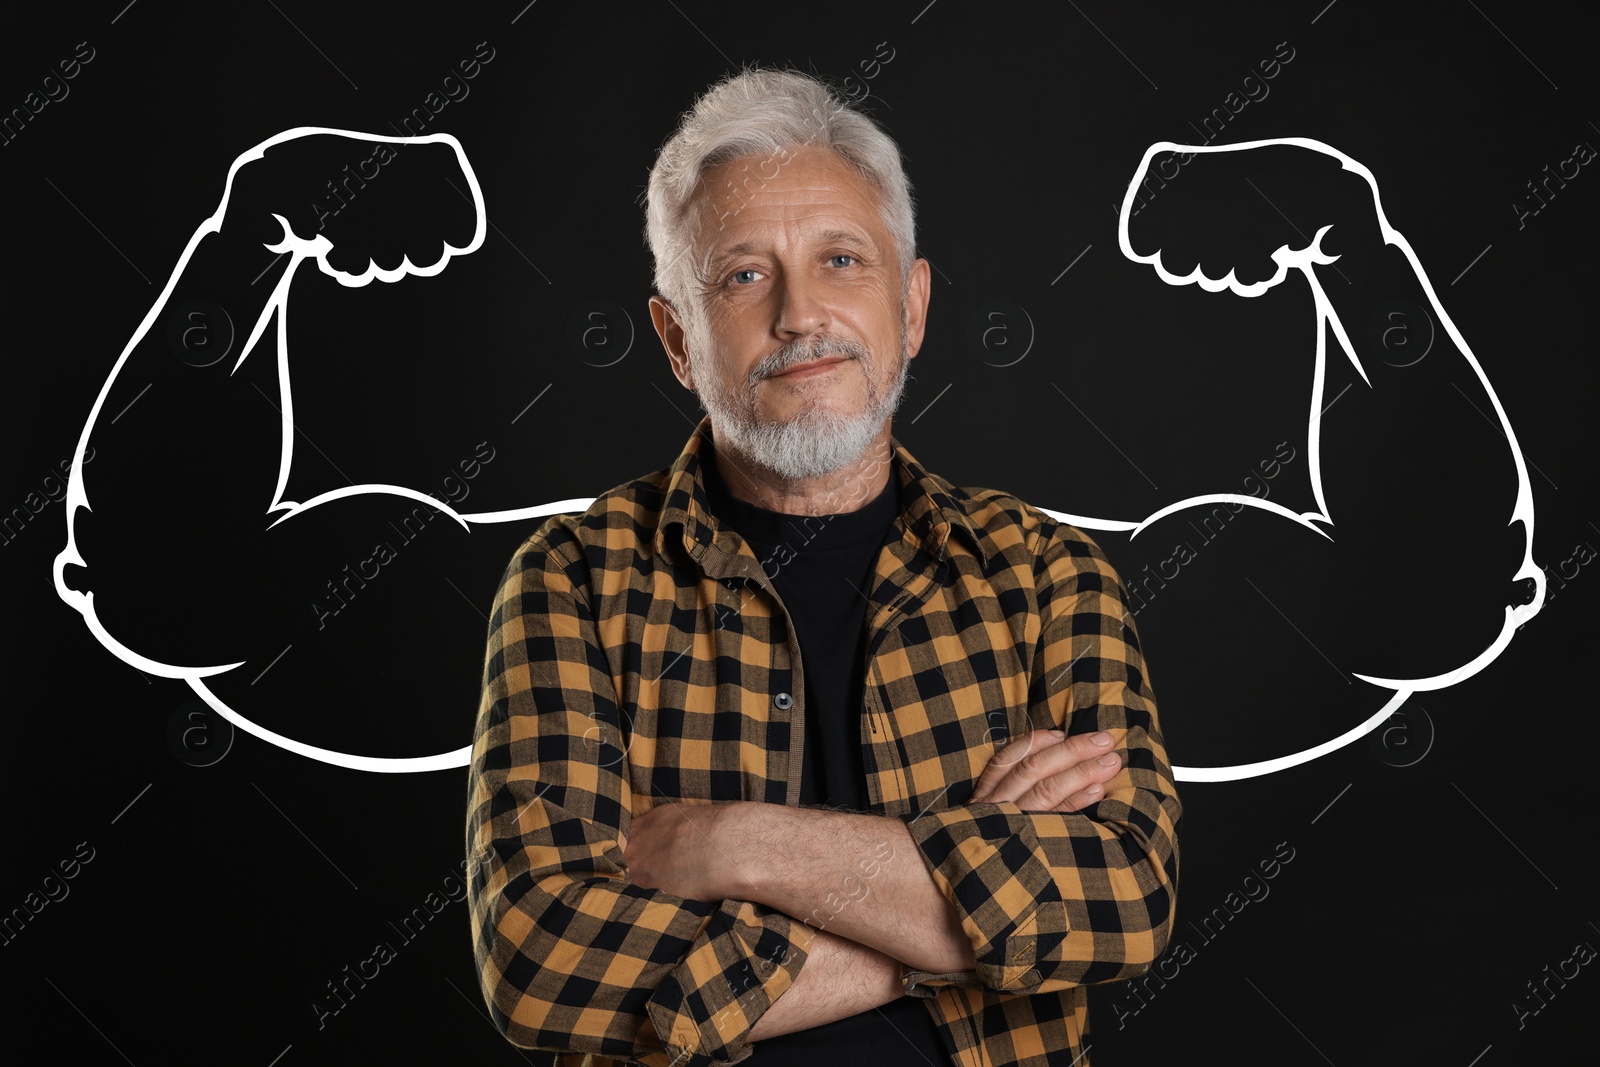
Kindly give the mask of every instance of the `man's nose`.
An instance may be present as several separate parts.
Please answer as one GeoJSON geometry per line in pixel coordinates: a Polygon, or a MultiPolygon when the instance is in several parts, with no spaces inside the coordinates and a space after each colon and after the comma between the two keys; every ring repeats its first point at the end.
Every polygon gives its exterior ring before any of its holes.
{"type": "Polygon", "coordinates": [[[789,340],[811,336],[826,332],[830,324],[830,314],[816,282],[805,276],[804,272],[784,271],[779,289],[779,301],[775,330],[782,337],[789,340]]]}

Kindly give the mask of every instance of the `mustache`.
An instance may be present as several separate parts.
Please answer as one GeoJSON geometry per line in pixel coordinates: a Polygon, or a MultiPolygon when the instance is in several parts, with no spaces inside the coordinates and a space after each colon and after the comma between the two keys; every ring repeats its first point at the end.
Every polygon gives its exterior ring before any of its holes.
{"type": "Polygon", "coordinates": [[[792,342],[781,347],[759,361],[750,373],[751,384],[801,364],[836,355],[855,360],[866,360],[869,354],[864,345],[849,339],[825,335],[792,342]]]}

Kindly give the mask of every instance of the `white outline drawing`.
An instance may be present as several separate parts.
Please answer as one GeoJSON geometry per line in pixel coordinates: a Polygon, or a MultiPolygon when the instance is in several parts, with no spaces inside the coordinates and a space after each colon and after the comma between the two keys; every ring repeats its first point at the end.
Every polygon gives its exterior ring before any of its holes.
{"type": "Polygon", "coordinates": [[[84,594],[65,585],[66,566],[87,566],[75,542],[75,518],[78,508],[90,509],[81,473],[90,434],[119,371],[163,313],[171,293],[203,237],[220,230],[239,170],[276,144],[314,134],[330,134],[378,144],[449,144],[470,188],[475,217],[473,238],[463,248],[446,243],[438,262],[419,267],[406,258],[394,269],[382,269],[371,259],[359,275],[337,270],[326,259],[334,245],[325,237],[299,238],[280,215],[285,237],[278,243],[265,246],[269,252],[290,253],[292,258],[257,319],[230,373],[236,372],[262,336],[273,314],[278,316],[276,336],[281,418],[280,464],[276,486],[267,513],[283,512],[268,528],[315,507],[349,496],[388,494],[419,501],[446,514],[470,531],[469,522],[490,523],[523,520],[554,513],[586,509],[593,500],[564,500],[525,509],[472,515],[458,513],[448,503],[415,489],[385,484],[348,485],[301,502],[283,500],[292,463],[293,405],[288,363],[288,292],[297,269],[308,260],[314,260],[321,271],[347,287],[362,287],[374,281],[393,282],[409,275],[429,277],[439,274],[453,257],[477,251],[485,239],[487,218],[480,184],[458,140],[446,133],[407,137],[377,135],[322,127],[296,127],[271,137],[242,154],[231,164],[220,204],[191,237],[163,289],[113,367],[92,408],[74,455],[66,498],[68,542],[54,560],[53,573],[58,596],[81,613],[92,633],[119,659],[148,674],[185,680],[202,701],[237,728],[293,753],[354,770],[400,773],[464,767],[470,762],[470,746],[422,757],[382,758],[322,749],[271,731],[235,711],[211,691],[204,679],[238,668],[242,663],[184,667],[154,661],[128,648],[110,634],[95,614],[92,591],[84,594]]]}
{"type": "Polygon", "coordinates": [[[1485,372],[1441,303],[1409,241],[1391,225],[1383,209],[1375,177],[1366,166],[1323,142],[1301,136],[1212,145],[1188,145],[1160,141],[1147,148],[1126,192],[1118,222],[1119,247],[1127,259],[1152,266],[1164,283],[1175,286],[1197,284],[1207,292],[1229,291],[1241,297],[1257,297],[1285,280],[1291,268],[1299,271],[1310,287],[1317,315],[1316,350],[1307,439],[1311,484],[1318,510],[1298,514],[1266,499],[1232,493],[1200,495],[1167,505],[1136,522],[1077,516],[1040,509],[1063,521],[1093,529],[1130,531],[1130,540],[1152,522],[1182,509],[1209,503],[1238,503],[1266,510],[1332,539],[1313,519],[1335,527],[1324,498],[1320,462],[1320,428],[1326,364],[1327,336],[1330,328],[1361,379],[1372,386],[1345,329],[1312,267],[1338,259],[1321,251],[1320,242],[1332,225],[1321,226],[1307,247],[1294,250],[1283,244],[1271,255],[1278,268],[1271,278],[1248,284],[1239,282],[1231,269],[1221,278],[1206,277],[1199,264],[1188,275],[1178,276],[1163,266],[1160,249],[1144,257],[1133,251],[1128,234],[1131,209],[1154,156],[1160,153],[1219,153],[1283,144],[1329,155],[1367,182],[1383,240],[1401,250],[1427,295],[1431,309],[1486,390],[1514,459],[1519,484],[1509,523],[1524,523],[1524,558],[1512,581],[1532,579],[1536,592],[1528,604],[1507,605],[1500,634],[1481,653],[1450,671],[1424,678],[1388,679],[1351,672],[1364,681],[1393,692],[1373,715],[1345,733],[1299,752],[1252,763],[1218,767],[1172,767],[1177,781],[1228,781],[1263,775],[1305,763],[1351,743],[1381,725],[1412,693],[1447,688],[1472,676],[1492,662],[1510,642],[1517,628],[1538,613],[1545,599],[1545,575],[1532,559],[1533,515],[1531,487],[1524,458],[1507,415],[1485,372]]]}
{"type": "MultiPolygon", "coordinates": [[[[169,296],[203,237],[220,230],[238,170],[276,144],[312,134],[330,134],[369,142],[450,145],[469,185],[476,219],[473,237],[464,248],[446,244],[437,263],[418,267],[407,258],[397,267],[385,270],[372,261],[359,275],[338,271],[326,259],[333,246],[326,237],[299,238],[280,215],[285,237],[266,249],[293,257],[257,319],[230,373],[236,372],[262,336],[272,315],[277,314],[277,362],[281,404],[281,440],[278,479],[267,513],[282,512],[267,528],[321,505],[356,495],[392,495],[421,502],[446,514],[470,532],[471,524],[495,524],[586,511],[596,498],[575,498],[498,512],[460,513],[438,498],[410,488],[385,484],[347,485],[300,502],[283,500],[291,467],[294,432],[288,361],[288,292],[296,270],[308,260],[347,288],[441,273],[452,257],[474,253],[484,242],[487,218],[480,184],[458,141],[448,133],[395,137],[321,127],[296,127],[271,137],[234,159],[220,204],[191,237],[163,289],[109,373],[90,412],[74,454],[66,498],[67,542],[53,563],[54,586],[62,600],[82,614],[90,631],[118,659],[148,674],[184,680],[205,703],[238,729],[295,754],[354,770],[391,773],[423,772],[470,765],[471,745],[422,757],[373,757],[316,747],[271,731],[235,711],[213,693],[204,680],[244,665],[179,666],[154,661],[126,647],[107,631],[96,615],[92,595],[66,586],[66,566],[88,567],[74,540],[77,509],[90,509],[82,470],[90,435],[119,371],[165,310],[169,296]]],[[[1237,503],[1262,509],[1328,537],[1312,520],[1332,524],[1321,489],[1319,442],[1327,331],[1330,327],[1363,380],[1367,378],[1346,333],[1311,268],[1335,260],[1319,248],[1325,225],[1305,249],[1280,248],[1271,256],[1279,268],[1271,279],[1246,285],[1238,282],[1231,271],[1219,280],[1204,276],[1199,267],[1183,278],[1164,269],[1159,251],[1143,258],[1132,251],[1128,236],[1129,210],[1153,156],[1161,152],[1220,152],[1289,144],[1330,155],[1367,181],[1385,240],[1403,251],[1427,294],[1434,312],[1487,391],[1515,459],[1519,485],[1511,522],[1525,523],[1524,560],[1514,579],[1533,579],[1537,592],[1529,604],[1508,607],[1500,636],[1470,662],[1429,678],[1397,680],[1355,675],[1394,693],[1377,712],[1356,727],[1305,751],[1255,763],[1211,768],[1173,767],[1178,781],[1227,781],[1263,775],[1307,762],[1360,738],[1388,718],[1413,692],[1445,688],[1478,673],[1506,647],[1517,627],[1535,615],[1544,602],[1545,576],[1532,559],[1533,501],[1524,460],[1505,412],[1482,369],[1441,304],[1410,245],[1384,216],[1374,177],[1365,166],[1321,142],[1305,138],[1286,138],[1197,147],[1159,141],[1147,149],[1125,197],[1118,225],[1120,247],[1128,259],[1151,265],[1167,285],[1198,284],[1209,293],[1228,290],[1245,297],[1257,296],[1283,281],[1293,267],[1310,283],[1319,320],[1307,446],[1317,511],[1298,514],[1276,503],[1240,493],[1206,494],[1166,505],[1139,521],[1094,518],[1038,508],[1055,519],[1091,529],[1139,532],[1151,523],[1182,509],[1210,503],[1237,503]]]]}

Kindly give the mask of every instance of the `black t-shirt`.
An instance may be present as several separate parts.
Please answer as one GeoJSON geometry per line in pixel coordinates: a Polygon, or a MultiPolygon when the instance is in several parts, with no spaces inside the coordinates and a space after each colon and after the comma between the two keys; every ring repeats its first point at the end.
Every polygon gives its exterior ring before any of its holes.
{"type": "MultiPolygon", "coordinates": [[[[711,508],[721,522],[737,531],[751,546],[792,618],[800,648],[805,694],[800,804],[868,810],[862,753],[866,594],[879,552],[893,532],[900,507],[898,463],[893,466],[885,491],[857,511],[827,516],[796,516],[768,510],[734,497],[708,457],[706,479],[711,508]]],[[[876,1065],[918,1067],[949,1062],[928,1006],[918,997],[903,996],[887,1005],[830,1023],[757,1042],[751,1061],[761,1067],[814,1067],[821,1055],[848,1052],[876,1065]]]]}

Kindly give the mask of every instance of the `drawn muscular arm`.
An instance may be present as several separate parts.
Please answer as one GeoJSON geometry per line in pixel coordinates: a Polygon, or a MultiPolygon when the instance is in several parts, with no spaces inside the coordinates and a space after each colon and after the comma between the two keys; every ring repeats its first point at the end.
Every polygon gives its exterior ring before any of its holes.
{"type": "MultiPolygon", "coordinates": [[[[1152,267],[1167,285],[1198,285],[1223,299],[1258,298],[1281,284],[1287,294],[1303,293],[1305,331],[1283,339],[1285,357],[1305,363],[1308,388],[1298,420],[1309,432],[1292,443],[1305,454],[1310,499],[1293,500],[1306,534],[1289,529],[1279,545],[1281,558],[1299,560],[1295,581],[1266,591],[1340,665],[1371,678],[1421,678],[1463,664],[1509,633],[1507,609],[1525,602],[1538,571],[1528,557],[1533,517],[1528,474],[1507,414],[1443,302],[1461,305],[1473,289],[1452,287],[1462,263],[1424,269],[1421,257],[1388,218],[1376,178],[1365,166],[1326,145],[1304,138],[1233,145],[1153,145],[1137,172],[1120,220],[1123,253],[1152,267]],[[1361,632],[1316,630],[1319,604],[1406,604],[1405,611],[1368,611],[1361,632]]],[[[1208,499],[1189,517],[1205,518],[1219,502],[1208,499]]]]}
{"type": "Polygon", "coordinates": [[[444,143],[403,145],[409,155],[361,195],[369,218],[357,221],[352,212],[330,222],[316,203],[352,163],[372,159],[377,139],[290,130],[234,163],[222,202],[191,238],[170,277],[107,378],[82,434],[68,490],[68,542],[54,566],[58,593],[87,617],[101,639],[160,664],[222,663],[238,658],[228,631],[200,610],[156,612],[162,605],[215,603],[223,588],[241,578],[241,563],[263,558],[283,544],[262,539],[265,530],[282,516],[293,412],[286,354],[282,350],[289,287],[297,269],[308,262],[349,286],[442,267],[441,247],[467,246],[473,233],[474,204],[444,201],[444,240],[395,206],[426,173],[434,177],[456,164],[455,151],[444,143]],[[404,269],[379,272],[369,256],[399,262],[407,241],[415,241],[404,269]],[[82,457],[92,446],[95,463],[85,467],[82,457]]]}

